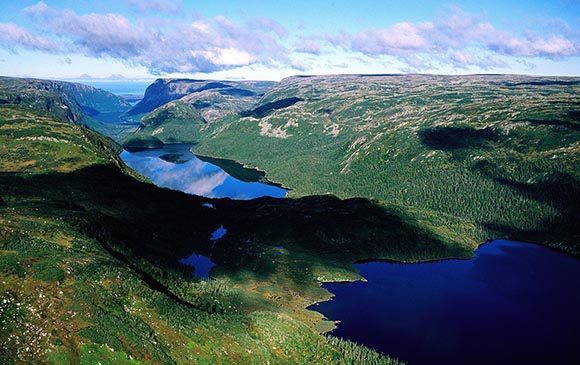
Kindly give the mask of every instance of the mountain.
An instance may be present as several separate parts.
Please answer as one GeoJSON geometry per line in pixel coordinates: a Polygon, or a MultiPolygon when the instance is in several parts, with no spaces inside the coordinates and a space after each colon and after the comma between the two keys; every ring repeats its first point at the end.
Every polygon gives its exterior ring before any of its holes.
{"type": "MultiPolygon", "coordinates": [[[[333,194],[342,198],[361,197],[414,212],[419,222],[427,224],[437,217],[445,217],[446,221],[465,220],[477,227],[466,240],[482,241],[487,238],[507,236],[522,240],[544,243],[575,254],[580,254],[580,231],[575,223],[580,219],[580,210],[574,202],[580,199],[580,78],[511,76],[507,75],[440,76],[422,75],[340,75],[290,77],[268,90],[257,105],[241,113],[239,117],[226,119],[208,124],[192,150],[202,155],[231,159],[267,172],[268,179],[290,187],[292,197],[325,194],[333,194]]],[[[443,236],[451,233],[450,227],[446,224],[435,228],[443,236]]]]}
{"type": "Polygon", "coordinates": [[[319,334],[333,325],[305,307],[332,296],[320,286],[322,281],[359,280],[351,263],[371,256],[411,261],[445,257],[470,257],[475,246],[449,245],[427,231],[420,231],[396,211],[389,212],[364,199],[342,200],[327,196],[296,199],[263,198],[251,201],[209,199],[155,187],[123,165],[107,138],[50,114],[27,107],[0,104],[0,297],[0,364],[38,363],[179,364],[203,363],[222,364],[240,363],[315,364],[396,364],[400,363],[354,343],[319,334]],[[191,274],[196,269],[178,262],[194,253],[205,255],[217,264],[210,280],[199,280],[191,274]],[[223,224],[228,234],[216,241],[211,240],[212,232],[223,224]]]}
{"type": "Polygon", "coordinates": [[[74,124],[86,126],[110,137],[118,137],[127,128],[118,125],[120,115],[130,109],[131,105],[122,98],[106,91],[82,84],[61,81],[0,77],[0,103],[27,106],[37,110],[46,111],[74,124]]]}
{"type": "Polygon", "coordinates": [[[139,129],[133,134],[129,135],[123,143],[126,150],[136,150],[161,147],[166,143],[191,143],[198,138],[199,130],[203,125],[207,123],[200,113],[195,107],[188,103],[179,99],[167,103],[142,117],[139,129]]]}
{"type": "Polygon", "coordinates": [[[268,88],[272,86],[274,82],[254,81],[222,81],[179,79],[159,79],[147,88],[144,98],[125,114],[125,118],[139,120],[141,124],[139,129],[133,134],[128,136],[123,142],[126,147],[136,149],[157,146],[160,141],[164,143],[195,143],[199,138],[200,131],[205,125],[226,117],[234,117],[243,110],[253,107],[268,88]]]}
{"type": "MultiPolygon", "coordinates": [[[[225,109],[219,105],[223,104],[235,98],[236,102],[242,101],[242,105],[253,104],[261,97],[266,90],[274,84],[274,82],[260,81],[223,81],[180,79],[158,79],[148,87],[142,100],[126,113],[126,117],[133,117],[146,114],[171,101],[179,99],[186,96],[189,96],[186,101],[196,106],[197,109],[203,109],[215,106],[216,109],[225,109]]],[[[209,119],[213,117],[203,116],[209,119]]]]}

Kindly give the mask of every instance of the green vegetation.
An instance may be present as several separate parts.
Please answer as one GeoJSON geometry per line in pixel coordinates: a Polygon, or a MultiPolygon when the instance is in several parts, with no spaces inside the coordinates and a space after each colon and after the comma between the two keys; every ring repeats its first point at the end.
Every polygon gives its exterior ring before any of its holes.
{"type": "Polygon", "coordinates": [[[580,254],[580,233],[576,223],[580,218],[580,208],[572,202],[580,201],[580,96],[580,81],[572,78],[538,78],[518,76],[374,76],[352,75],[300,77],[286,79],[268,91],[258,105],[238,118],[227,118],[204,127],[193,151],[202,155],[231,159],[267,172],[267,178],[291,188],[291,197],[325,194],[333,194],[341,198],[362,197],[376,200],[411,216],[422,227],[434,230],[444,239],[462,234],[468,242],[503,236],[547,244],[574,254],[580,254]],[[465,230],[466,224],[475,226],[470,232],[465,230]]]}
{"type": "Polygon", "coordinates": [[[125,146],[133,144],[136,139],[145,140],[157,139],[163,143],[191,143],[199,138],[199,128],[206,123],[197,109],[190,104],[180,100],[176,100],[167,103],[141,118],[141,125],[136,134],[129,136],[128,140],[132,143],[124,142],[125,146]]]}
{"type": "Polygon", "coordinates": [[[143,138],[150,136],[158,138],[165,143],[195,143],[200,137],[200,131],[204,125],[228,117],[235,116],[239,113],[254,106],[265,91],[275,83],[269,82],[245,81],[241,82],[225,81],[213,81],[178,79],[158,79],[147,89],[143,99],[130,110],[125,113],[124,117],[130,120],[139,121],[141,125],[134,135],[128,137],[127,141],[134,137],[143,138]]]}
{"type": "Polygon", "coordinates": [[[149,113],[126,146],[144,148],[187,139],[203,155],[227,158],[265,170],[269,179],[291,187],[292,199],[263,198],[250,201],[202,198],[155,187],[126,167],[107,139],[81,126],[93,109],[103,108],[95,98],[93,105],[71,91],[58,92],[58,83],[30,80],[1,79],[0,97],[0,363],[233,364],[400,364],[396,360],[351,342],[320,334],[335,325],[307,307],[332,296],[319,285],[323,282],[360,280],[351,263],[370,258],[413,262],[446,258],[468,258],[484,239],[501,235],[542,242],[578,255],[580,237],[578,227],[580,128],[579,80],[488,76],[454,77],[432,76],[300,77],[287,79],[261,96],[266,84],[181,80],[157,81],[140,106],[125,115],[131,119],[149,113]],[[209,257],[216,264],[208,281],[191,276],[192,268],[178,262],[194,252],[209,257]],[[228,233],[217,241],[210,241],[211,233],[222,224],[228,233]]]}
{"type": "Polygon", "coordinates": [[[111,93],[86,85],[60,81],[0,77],[0,104],[9,104],[23,106],[50,113],[62,119],[78,125],[86,126],[110,138],[120,139],[136,130],[135,126],[124,124],[119,124],[121,115],[132,107],[125,100],[111,93]]]}
{"type": "Polygon", "coordinates": [[[228,364],[232,363],[323,364],[399,364],[370,350],[322,336],[318,330],[331,328],[332,323],[323,321],[321,315],[304,308],[331,295],[319,286],[322,281],[355,280],[359,278],[350,264],[356,259],[373,256],[421,259],[425,255],[468,256],[472,250],[446,246],[436,238],[403,225],[368,201],[343,201],[330,197],[290,200],[262,199],[250,202],[207,199],[155,187],[125,168],[106,139],[90,131],[29,108],[6,105],[0,106],[0,344],[0,362],[8,364],[30,363],[77,364],[111,363],[126,364],[228,364]],[[191,275],[192,269],[177,262],[194,251],[207,255],[218,264],[209,280],[198,280],[191,275]],[[227,224],[228,234],[214,243],[209,240],[212,231],[221,224],[227,224]],[[417,237],[424,250],[414,250],[417,237]],[[209,201],[216,209],[202,206],[209,201]]]}
{"type": "Polygon", "coordinates": [[[153,149],[162,148],[164,144],[162,141],[155,137],[149,136],[132,135],[123,142],[123,147],[128,151],[139,151],[149,149],[153,149]]]}

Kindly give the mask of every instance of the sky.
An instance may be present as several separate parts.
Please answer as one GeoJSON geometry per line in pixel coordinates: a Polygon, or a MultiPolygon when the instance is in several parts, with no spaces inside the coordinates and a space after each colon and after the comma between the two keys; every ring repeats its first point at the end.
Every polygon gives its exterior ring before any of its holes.
{"type": "Polygon", "coordinates": [[[448,0],[401,1],[397,0],[191,0],[61,0],[27,1],[0,0],[0,75],[60,79],[128,79],[149,80],[161,77],[182,77],[212,79],[280,80],[285,77],[300,74],[392,73],[468,74],[485,73],[580,76],[580,0],[448,0]]]}

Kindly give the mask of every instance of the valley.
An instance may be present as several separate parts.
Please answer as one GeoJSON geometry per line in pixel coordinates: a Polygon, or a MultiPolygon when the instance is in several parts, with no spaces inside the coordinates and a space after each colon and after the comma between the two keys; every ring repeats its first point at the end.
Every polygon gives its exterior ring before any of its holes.
{"type": "Polygon", "coordinates": [[[0,362],[157,364],[162,363],[398,364],[402,362],[328,333],[337,325],[308,307],[333,297],[321,284],[362,280],[353,264],[372,259],[411,263],[449,259],[470,259],[484,241],[501,237],[538,243],[577,257],[580,244],[579,218],[580,178],[579,79],[514,76],[342,75],[287,78],[279,83],[172,79],[155,81],[133,107],[114,95],[59,82],[4,78],[0,84],[0,276],[3,296],[0,307],[0,342],[7,344],[0,352],[0,362]],[[151,182],[185,192],[193,179],[187,170],[200,170],[202,162],[187,154],[180,143],[187,143],[202,160],[219,165],[239,180],[270,182],[288,189],[288,198],[264,196],[246,201],[190,189],[193,195],[154,186],[151,182]],[[212,260],[208,275],[194,276],[196,268],[181,261],[195,255],[212,260]],[[159,177],[179,184],[167,185],[155,180],[159,177]]]}

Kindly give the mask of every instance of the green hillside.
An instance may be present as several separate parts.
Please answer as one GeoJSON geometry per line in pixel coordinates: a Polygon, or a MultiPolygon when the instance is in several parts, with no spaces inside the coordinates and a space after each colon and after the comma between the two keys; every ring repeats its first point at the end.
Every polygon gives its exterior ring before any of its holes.
{"type": "Polygon", "coordinates": [[[253,107],[274,83],[262,81],[222,81],[179,79],[159,79],[147,88],[144,98],[130,110],[125,113],[124,117],[133,120],[138,120],[141,124],[139,129],[124,140],[123,144],[130,149],[141,148],[151,148],[158,145],[158,141],[165,143],[194,143],[199,140],[201,131],[207,123],[211,123],[229,117],[234,117],[245,110],[253,107]]]}
{"type": "Polygon", "coordinates": [[[257,363],[296,364],[394,364],[398,363],[366,348],[319,334],[333,326],[319,315],[304,308],[331,295],[320,287],[321,281],[352,280],[359,278],[350,264],[357,259],[375,257],[421,260],[436,257],[470,256],[473,246],[447,245],[429,231],[422,231],[394,211],[389,213],[365,200],[342,201],[331,197],[312,197],[300,199],[260,199],[252,201],[212,200],[155,187],[126,168],[106,139],[88,130],[29,108],[0,105],[0,328],[0,363],[101,364],[253,364],[257,363]],[[196,269],[177,262],[195,252],[209,256],[217,265],[210,280],[196,279],[191,273],[196,269]],[[210,241],[211,232],[223,224],[228,233],[219,241],[210,241]],[[202,205],[209,202],[214,208],[202,205]]]}
{"type": "MultiPolygon", "coordinates": [[[[142,117],[140,124],[140,128],[135,133],[128,136],[123,142],[124,146],[129,149],[149,148],[153,147],[144,142],[157,140],[162,142],[161,146],[167,143],[191,143],[199,139],[199,130],[203,125],[207,123],[196,108],[190,104],[181,100],[176,100],[167,103],[142,117]]],[[[155,149],[160,146],[154,145],[155,149]]]]}
{"type": "MultiPolygon", "coordinates": [[[[266,93],[258,105],[241,114],[240,118],[231,118],[210,124],[194,151],[202,155],[232,159],[267,172],[268,179],[290,187],[292,197],[334,193],[341,198],[364,197],[399,206],[414,212],[427,222],[437,215],[468,221],[487,233],[469,238],[477,240],[507,235],[518,239],[545,243],[576,254],[580,253],[580,232],[576,223],[580,218],[580,184],[580,80],[576,78],[546,78],[513,76],[345,75],[332,76],[295,77],[286,79],[266,93]]],[[[450,226],[440,226],[439,231],[444,235],[450,232],[450,226]]]]}
{"type": "Polygon", "coordinates": [[[74,124],[86,126],[102,134],[112,138],[121,138],[125,135],[134,131],[134,126],[120,124],[120,116],[132,107],[123,99],[109,92],[86,85],[75,83],[60,81],[4,77],[0,77],[0,104],[9,104],[30,107],[37,110],[48,112],[74,124]]]}
{"type": "Polygon", "coordinates": [[[225,157],[261,168],[270,180],[292,187],[290,199],[261,198],[249,201],[204,198],[156,187],[124,166],[108,139],[79,125],[85,113],[67,105],[81,105],[69,94],[42,90],[34,82],[30,92],[3,90],[0,108],[0,294],[0,363],[114,364],[395,364],[399,362],[358,345],[321,334],[335,326],[307,307],[332,296],[320,283],[360,279],[351,263],[371,258],[411,262],[450,258],[468,258],[483,240],[504,235],[545,244],[579,255],[579,220],[580,80],[572,78],[532,78],[517,76],[349,76],[291,77],[269,90],[255,105],[228,99],[227,113],[206,117],[208,109],[193,101],[199,94],[186,95],[154,110],[142,122],[142,134],[133,137],[158,146],[190,128],[195,150],[206,156],[225,157]],[[211,270],[212,279],[197,279],[194,268],[178,262],[196,252],[218,265],[211,270]],[[228,232],[220,240],[210,241],[211,233],[223,225],[228,232]]]}

